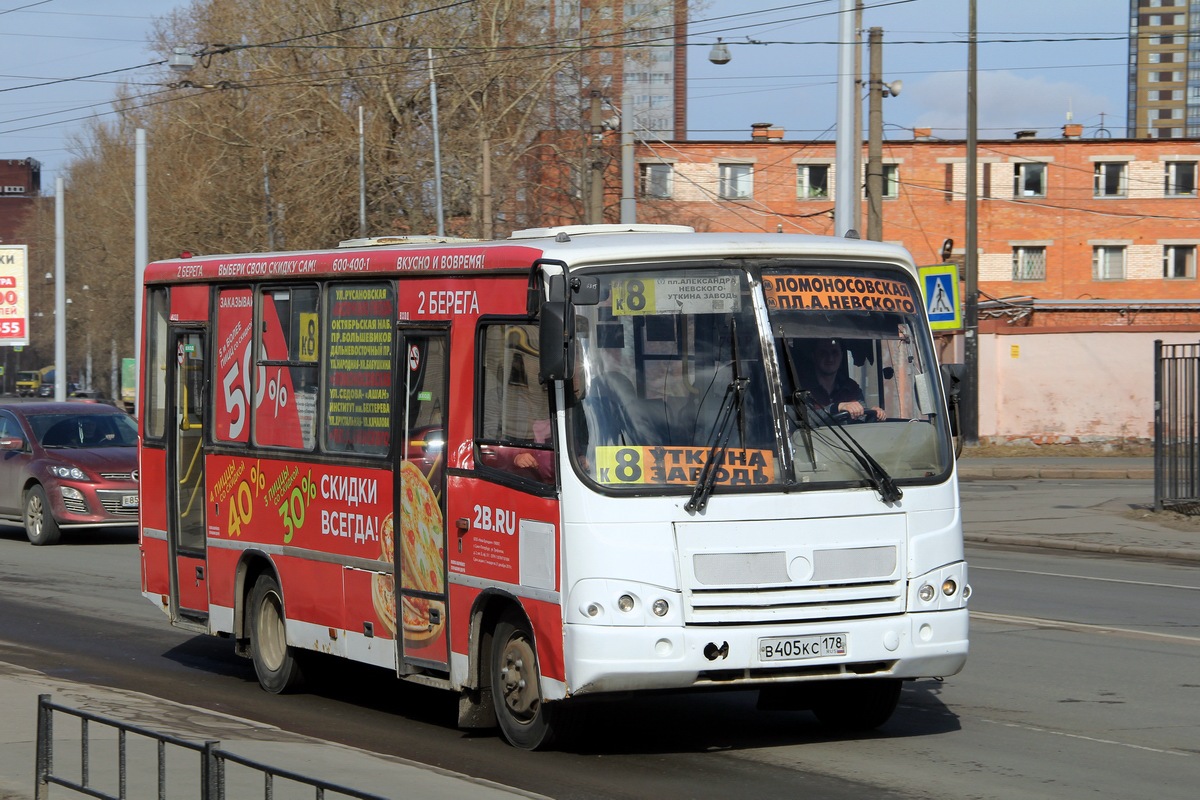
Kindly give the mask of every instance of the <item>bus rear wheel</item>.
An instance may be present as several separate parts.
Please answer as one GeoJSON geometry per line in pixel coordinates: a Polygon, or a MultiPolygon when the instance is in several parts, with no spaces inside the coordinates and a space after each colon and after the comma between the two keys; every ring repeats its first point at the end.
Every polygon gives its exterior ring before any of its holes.
{"type": "Polygon", "coordinates": [[[274,694],[286,693],[297,689],[302,683],[302,671],[295,653],[286,640],[285,617],[281,590],[275,577],[263,574],[255,583],[250,596],[250,634],[252,659],[258,680],[263,689],[274,694]]]}
{"type": "Polygon", "coordinates": [[[888,721],[897,707],[901,689],[901,679],[863,679],[836,682],[829,686],[827,691],[821,691],[818,699],[813,702],[812,711],[822,724],[838,732],[863,732],[875,729],[888,721]]]}
{"type": "Polygon", "coordinates": [[[556,737],[552,722],[552,710],[542,701],[534,637],[527,623],[513,614],[502,618],[494,630],[491,658],[491,684],[497,719],[503,737],[513,746],[521,749],[534,750],[548,747],[556,737]]]}

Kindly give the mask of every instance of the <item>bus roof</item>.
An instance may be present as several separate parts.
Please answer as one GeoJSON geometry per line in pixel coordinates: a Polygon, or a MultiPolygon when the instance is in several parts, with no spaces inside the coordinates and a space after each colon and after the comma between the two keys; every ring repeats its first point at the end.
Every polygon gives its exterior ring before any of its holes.
{"type": "Polygon", "coordinates": [[[145,283],[224,280],[293,279],[320,275],[467,274],[493,270],[527,271],[540,257],[564,262],[570,267],[623,262],[647,263],[702,258],[744,258],[817,257],[832,260],[873,260],[900,264],[912,271],[912,257],[900,246],[862,240],[802,234],[758,233],[699,233],[683,225],[572,225],[515,231],[509,239],[487,241],[459,240],[436,237],[386,237],[348,241],[337,249],[267,253],[252,253],[186,257],[155,262],[146,267],[145,283]]]}

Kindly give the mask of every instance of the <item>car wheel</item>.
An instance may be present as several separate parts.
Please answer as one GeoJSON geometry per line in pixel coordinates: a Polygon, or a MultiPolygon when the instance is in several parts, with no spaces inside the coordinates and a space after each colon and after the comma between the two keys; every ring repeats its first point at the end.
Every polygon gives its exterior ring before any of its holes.
{"type": "Polygon", "coordinates": [[[250,631],[252,658],[256,674],[263,689],[274,694],[286,693],[299,689],[303,682],[301,667],[293,649],[287,644],[284,609],[281,590],[274,577],[264,574],[255,583],[250,596],[250,631]]]}
{"type": "Polygon", "coordinates": [[[52,545],[58,543],[61,537],[61,531],[56,521],[53,517],[48,499],[42,485],[34,485],[26,492],[24,504],[24,523],[27,537],[34,546],[52,545]]]}

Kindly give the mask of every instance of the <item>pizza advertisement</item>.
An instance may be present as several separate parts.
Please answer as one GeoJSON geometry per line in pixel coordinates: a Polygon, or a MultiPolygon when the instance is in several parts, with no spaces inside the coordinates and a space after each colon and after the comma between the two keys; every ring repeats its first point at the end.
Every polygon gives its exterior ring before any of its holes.
{"type": "Polygon", "coordinates": [[[444,646],[446,612],[444,600],[423,596],[430,594],[445,596],[445,532],[443,516],[437,496],[423,472],[412,461],[401,463],[401,491],[399,537],[397,542],[395,520],[390,514],[381,527],[381,559],[399,565],[401,591],[397,597],[394,575],[382,574],[374,576],[373,597],[379,619],[394,636],[402,635],[406,652],[444,646]],[[422,593],[418,597],[409,592],[422,593]]]}

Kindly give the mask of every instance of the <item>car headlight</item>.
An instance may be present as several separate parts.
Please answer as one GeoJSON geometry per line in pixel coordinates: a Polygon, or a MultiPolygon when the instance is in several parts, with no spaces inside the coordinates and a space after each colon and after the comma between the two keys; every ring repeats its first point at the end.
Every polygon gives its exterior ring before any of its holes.
{"type": "Polygon", "coordinates": [[[50,467],[50,473],[59,478],[77,480],[88,480],[87,474],[77,467],[55,465],[50,467]]]}

